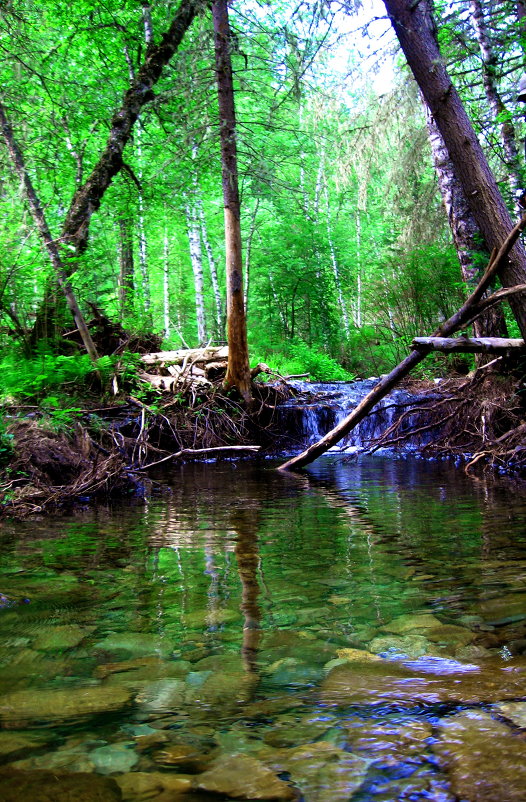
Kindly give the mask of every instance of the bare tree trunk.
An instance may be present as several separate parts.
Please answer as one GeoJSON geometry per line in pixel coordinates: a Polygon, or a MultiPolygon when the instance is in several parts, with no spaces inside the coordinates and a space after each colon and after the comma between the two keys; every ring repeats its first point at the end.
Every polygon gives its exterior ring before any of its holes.
{"type": "Polygon", "coordinates": [[[171,333],[170,312],[169,274],[169,242],[167,230],[165,226],[163,246],[163,311],[164,331],[165,337],[169,338],[171,333]]]}
{"type": "Polygon", "coordinates": [[[345,298],[343,294],[338,263],[332,235],[332,230],[330,214],[330,207],[328,190],[326,181],[324,181],[324,192],[326,208],[326,218],[327,236],[331,257],[331,261],[338,300],[342,315],[345,333],[348,338],[350,328],[348,311],[345,298]]]}
{"type": "Polygon", "coordinates": [[[253,240],[256,229],[256,222],[260,201],[258,197],[252,215],[249,233],[247,239],[245,261],[245,281],[244,304],[246,313],[248,316],[249,285],[250,287],[250,262],[253,240]]]}
{"type": "Polygon", "coordinates": [[[225,210],[226,280],[227,292],[227,326],[229,349],[228,365],[225,386],[236,388],[247,404],[251,403],[252,399],[245,312],[243,298],[242,254],[240,220],[240,205],[237,171],[236,126],[231,60],[230,55],[230,33],[227,0],[215,0],[212,7],[214,26],[216,75],[218,94],[220,125],[223,197],[225,210]]]}
{"type": "Polygon", "coordinates": [[[140,128],[137,131],[137,149],[138,171],[139,186],[138,191],[138,226],[139,248],[139,265],[142,283],[142,294],[144,317],[147,326],[151,328],[153,324],[152,316],[150,284],[148,266],[147,244],[144,213],[144,201],[142,188],[141,184],[142,180],[142,145],[140,128]]]}
{"type": "Polygon", "coordinates": [[[199,221],[196,216],[195,209],[192,204],[194,197],[186,203],[185,209],[192,270],[194,279],[196,316],[197,322],[197,335],[199,344],[204,345],[207,339],[206,334],[203,271],[201,242],[199,221]]]}
{"type": "Polygon", "coordinates": [[[83,343],[92,362],[96,365],[98,354],[68,278],[67,273],[56,242],[52,237],[46,221],[42,207],[34,189],[25,165],[21,151],[16,141],[10,124],[7,117],[3,106],[0,102],[0,126],[9,154],[14,169],[23,187],[30,208],[31,214],[55,272],[58,283],[64,295],[68,307],[74,319],[83,343]]]}
{"type": "MultiPolygon", "coordinates": [[[[475,286],[480,269],[475,262],[477,258],[488,258],[487,249],[480,244],[480,232],[457,178],[444,141],[426,104],[426,120],[435,169],[444,207],[446,212],[460,264],[462,278],[468,285],[475,286]]],[[[474,322],[474,332],[476,337],[507,337],[506,325],[502,309],[498,307],[489,310],[474,322]]]]}
{"type": "Polygon", "coordinates": [[[129,220],[125,217],[120,217],[119,222],[120,241],[119,256],[120,267],[119,276],[119,286],[118,293],[120,312],[122,316],[128,316],[133,310],[134,273],[133,242],[132,233],[129,220]]]}
{"type": "MultiPolygon", "coordinates": [[[[442,61],[437,43],[434,24],[428,2],[424,0],[415,3],[410,0],[383,0],[407,61],[430,109],[446,145],[457,176],[478,226],[490,251],[498,246],[499,240],[510,232],[513,226],[512,222],[474,130],[442,61]]],[[[499,276],[505,288],[526,282],[526,253],[521,245],[517,243],[500,269],[499,276]]],[[[526,338],[526,306],[514,297],[510,303],[522,335],[526,338]]]]}
{"type": "Polygon", "coordinates": [[[215,305],[215,319],[216,335],[217,339],[223,339],[224,333],[224,315],[216,262],[208,235],[201,197],[197,197],[197,212],[199,217],[201,233],[201,237],[206,253],[209,266],[215,305]]]}
{"type": "MultiPolygon", "coordinates": [[[[481,0],[470,0],[470,18],[479,46],[482,58],[482,71],[483,83],[486,97],[495,121],[499,122],[500,134],[508,175],[508,181],[513,198],[516,202],[517,192],[521,185],[518,150],[515,129],[496,85],[496,76],[498,61],[487,27],[481,0]]],[[[516,204],[516,212],[520,214],[520,207],[516,204]]]]}

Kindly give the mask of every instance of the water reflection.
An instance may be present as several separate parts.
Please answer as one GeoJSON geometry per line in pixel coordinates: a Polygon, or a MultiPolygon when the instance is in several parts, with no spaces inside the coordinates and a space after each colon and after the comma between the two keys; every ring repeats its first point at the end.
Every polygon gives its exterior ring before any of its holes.
{"type": "Polygon", "coordinates": [[[44,768],[117,777],[128,800],[136,799],[129,775],[140,773],[148,798],[174,792],[191,802],[215,790],[227,798],[243,798],[242,783],[252,776],[260,794],[297,795],[314,802],[432,799],[481,799],[478,783],[489,782],[464,756],[478,733],[485,749],[498,742],[490,758],[498,768],[501,748],[504,782],[492,791],[499,800],[522,798],[521,740],[515,736],[526,726],[526,503],[504,484],[478,483],[449,468],[413,460],[361,460],[346,463],[323,458],[304,474],[284,477],[269,466],[249,463],[180,466],[172,476],[171,493],[142,506],[87,510],[65,518],[5,526],[1,534],[0,763],[25,773],[44,768]]]}

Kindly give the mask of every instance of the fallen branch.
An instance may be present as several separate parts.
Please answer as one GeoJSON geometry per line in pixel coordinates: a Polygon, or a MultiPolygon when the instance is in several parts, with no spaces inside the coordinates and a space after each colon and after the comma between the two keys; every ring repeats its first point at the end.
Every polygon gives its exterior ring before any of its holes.
{"type": "Polygon", "coordinates": [[[150,468],[174,459],[185,458],[195,458],[211,456],[217,453],[222,454],[229,453],[238,454],[241,452],[258,452],[262,446],[251,445],[245,446],[226,446],[198,449],[193,449],[185,448],[162,459],[148,464],[138,468],[129,468],[130,472],[139,472],[150,468]]]}
{"type": "Polygon", "coordinates": [[[524,350],[525,344],[523,339],[497,338],[490,337],[486,338],[478,338],[458,337],[454,338],[436,337],[418,337],[413,339],[411,344],[413,349],[427,351],[431,350],[447,352],[458,352],[471,353],[486,352],[495,353],[508,352],[512,350],[524,350]]]}

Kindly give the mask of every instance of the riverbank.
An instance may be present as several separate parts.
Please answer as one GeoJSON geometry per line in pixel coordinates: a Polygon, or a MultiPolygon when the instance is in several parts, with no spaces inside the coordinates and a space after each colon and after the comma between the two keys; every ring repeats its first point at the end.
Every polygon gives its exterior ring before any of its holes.
{"type": "MultiPolygon", "coordinates": [[[[254,383],[254,406],[249,412],[232,394],[225,394],[219,381],[195,393],[195,388],[181,394],[158,393],[146,402],[129,394],[100,407],[100,396],[85,397],[85,405],[62,411],[14,405],[6,411],[7,427],[3,435],[4,465],[0,476],[1,512],[2,516],[23,517],[48,512],[73,504],[118,497],[145,497],[163,486],[154,477],[164,467],[181,460],[251,457],[304,447],[301,430],[296,431],[279,416],[279,405],[299,392],[285,383],[254,383]]],[[[526,429],[522,381],[512,374],[502,375],[483,370],[472,376],[429,381],[407,379],[400,387],[413,402],[407,403],[383,430],[374,432],[361,448],[371,453],[381,448],[397,449],[416,448],[422,456],[452,458],[468,472],[500,473],[519,478],[526,476],[526,429]]]]}

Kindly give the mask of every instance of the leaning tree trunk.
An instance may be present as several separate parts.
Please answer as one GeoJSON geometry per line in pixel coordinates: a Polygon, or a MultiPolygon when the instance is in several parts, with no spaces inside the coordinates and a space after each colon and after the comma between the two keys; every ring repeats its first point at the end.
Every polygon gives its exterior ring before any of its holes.
{"type": "Polygon", "coordinates": [[[67,272],[56,243],[53,239],[46,221],[42,206],[37,196],[26,168],[22,153],[15,139],[12,128],[7,118],[4,107],[0,103],[0,127],[13,167],[23,187],[35,225],[42,240],[53,268],[59,285],[63,293],[68,307],[74,319],[83,343],[92,362],[96,366],[98,354],[70,283],[67,276],[67,272]]]}
{"type": "MultiPolygon", "coordinates": [[[[416,3],[411,0],[383,0],[407,61],[430,109],[446,145],[457,176],[478,226],[489,249],[493,250],[512,229],[513,224],[468,116],[446,70],[441,58],[429,3],[425,0],[416,3]]],[[[505,287],[526,283],[526,254],[523,247],[517,243],[498,273],[502,283],[505,287]]],[[[516,298],[511,298],[510,303],[522,335],[526,338],[526,306],[516,298]]]]}
{"type": "Polygon", "coordinates": [[[243,280],[239,193],[237,170],[236,126],[232,69],[230,54],[231,44],[227,0],[215,0],[212,7],[214,26],[215,57],[220,125],[222,175],[225,223],[226,274],[227,304],[227,335],[229,347],[228,365],[225,386],[236,388],[247,404],[252,403],[251,384],[243,290],[243,280]]]}
{"type": "MultiPolygon", "coordinates": [[[[462,278],[468,286],[476,286],[480,271],[475,262],[488,257],[487,249],[480,242],[480,233],[456,175],[445,144],[432,115],[425,104],[428,134],[439,188],[460,264],[462,278]]],[[[497,306],[489,309],[473,322],[475,337],[506,337],[507,333],[505,320],[501,307],[497,306]]]]}

